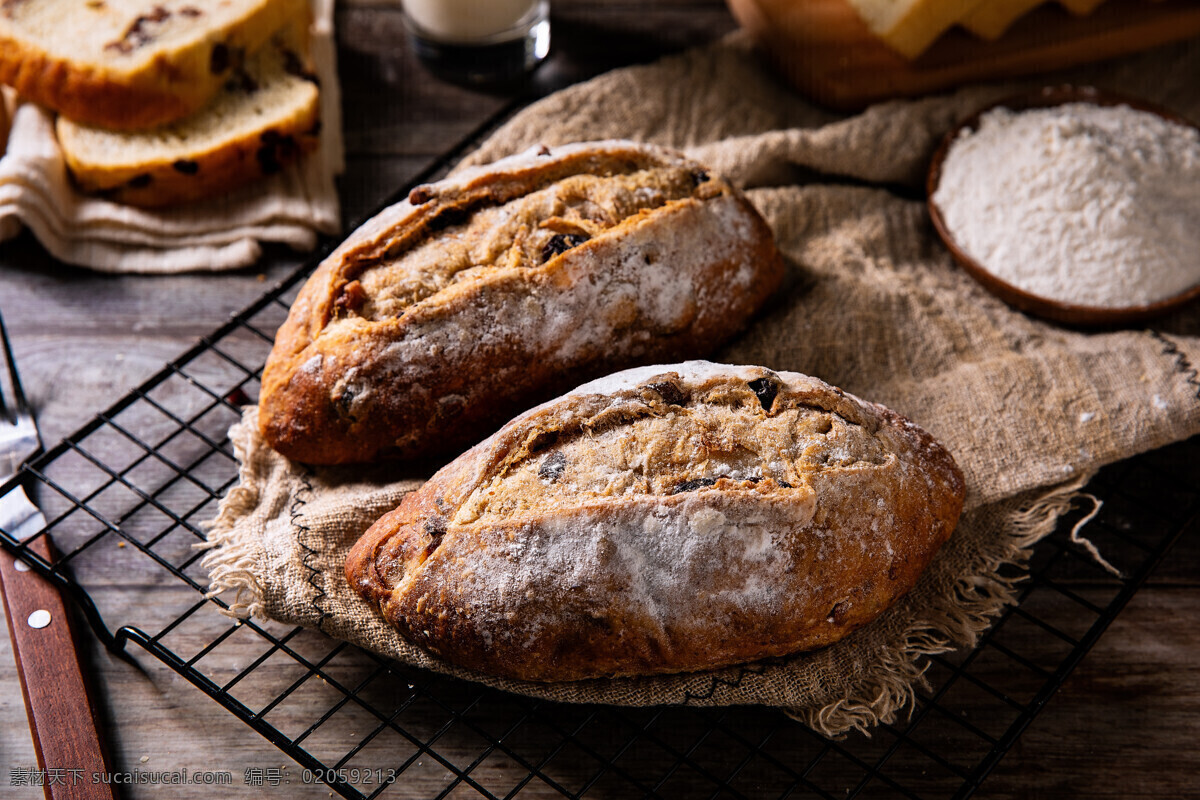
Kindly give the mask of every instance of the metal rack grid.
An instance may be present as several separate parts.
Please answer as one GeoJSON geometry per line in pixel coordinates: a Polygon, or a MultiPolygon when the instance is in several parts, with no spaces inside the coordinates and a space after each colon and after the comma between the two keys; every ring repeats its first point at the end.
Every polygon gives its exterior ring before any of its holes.
{"type": "MultiPolygon", "coordinates": [[[[135,643],[279,747],[300,765],[304,779],[322,781],[345,797],[513,797],[528,789],[539,796],[764,797],[968,797],[978,787],[1200,511],[1200,437],[1112,466],[1095,479],[1087,490],[1105,501],[1102,511],[1083,531],[1127,577],[1115,580],[1072,544],[1067,532],[1083,512],[1065,517],[1057,533],[1037,546],[1017,604],[1000,616],[975,649],[933,656],[914,713],[902,722],[832,742],[774,710],[754,708],[629,708],[565,705],[525,698],[414,670],[311,631],[264,621],[236,622],[218,613],[224,602],[203,598],[208,578],[198,566],[204,521],[215,516],[218,500],[236,481],[236,463],[225,431],[240,417],[238,406],[256,397],[261,370],[275,333],[315,259],[70,437],[27,466],[0,494],[23,480],[49,519],[45,531],[61,554],[52,564],[0,530],[0,544],[54,581],[78,603],[99,639],[118,652],[135,643]],[[140,605],[136,619],[106,617],[105,590],[129,575],[144,575],[146,584],[181,582],[186,589],[140,605]]],[[[417,179],[428,179],[449,156],[417,179]]]]}

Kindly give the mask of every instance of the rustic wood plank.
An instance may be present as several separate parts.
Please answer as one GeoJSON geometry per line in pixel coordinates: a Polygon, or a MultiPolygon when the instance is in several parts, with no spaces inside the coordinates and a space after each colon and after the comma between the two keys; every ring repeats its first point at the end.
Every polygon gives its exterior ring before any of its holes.
{"type": "Polygon", "coordinates": [[[1147,800],[1196,797],[1200,750],[1194,744],[1200,737],[1200,672],[1200,631],[1194,623],[1200,613],[1200,595],[1192,589],[1157,589],[1140,592],[1050,704],[1043,716],[1024,734],[977,796],[989,800],[1044,798],[1143,798],[1147,800]]]}

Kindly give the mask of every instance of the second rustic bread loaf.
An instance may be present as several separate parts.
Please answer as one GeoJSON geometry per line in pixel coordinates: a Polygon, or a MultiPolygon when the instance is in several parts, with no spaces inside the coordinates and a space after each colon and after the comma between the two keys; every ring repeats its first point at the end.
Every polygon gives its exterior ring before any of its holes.
{"type": "Polygon", "coordinates": [[[950,455],[920,428],[894,413],[804,375],[693,362],[630,370],[579,388],[521,416],[449,465],[369,529],[351,551],[346,566],[347,579],[404,637],[451,662],[484,673],[525,680],[555,681],[708,669],[822,647],[869,623],[909,589],[954,528],[963,503],[963,479],[950,455]]]}
{"type": "Polygon", "coordinates": [[[602,142],[532,150],[435,185],[422,187],[362,227],[323,263],[302,290],[280,330],[263,373],[259,425],[266,441],[286,456],[308,463],[347,463],[383,458],[412,458],[464,447],[493,431],[514,414],[585,379],[631,365],[707,354],[739,330],[780,283],[784,267],[768,226],[739,191],[676,152],[631,142],[602,142]]]}
{"type": "Polygon", "coordinates": [[[308,11],[308,0],[223,0],[217,3],[188,0],[5,0],[0,6],[0,82],[14,87],[24,97],[84,124],[125,130],[145,128],[177,120],[199,109],[215,95],[246,54],[255,52],[272,34],[308,11]]]}

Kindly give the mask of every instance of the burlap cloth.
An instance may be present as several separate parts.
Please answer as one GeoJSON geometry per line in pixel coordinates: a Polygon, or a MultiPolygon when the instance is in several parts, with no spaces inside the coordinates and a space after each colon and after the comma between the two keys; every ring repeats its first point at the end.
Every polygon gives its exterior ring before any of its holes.
{"type": "MultiPolygon", "coordinates": [[[[83,194],[72,183],[56,137],[53,114],[30,103],[17,104],[11,91],[5,95],[12,112],[7,151],[3,146],[5,129],[0,135],[0,242],[17,235],[26,225],[50,253],[64,262],[108,272],[168,273],[224,270],[247,266],[259,260],[262,242],[276,242],[304,251],[314,249],[320,233],[333,234],[340,230],[340,210],[334,178],[343,171],[343,147],[333,25],[333,0],[312,0],[311,57],[321,85],[321,140],[319,149],[277,174],[211,200],[162,209],[142,209],[83,194]]],[[[0,130],[6,115],[0,112],[0,130]]]]}
{"type": "MultiPolygon", "coordinates": [[[[926,655],[969,644],[1014,595],[1013,583],[998,575],[998,566],[1021,561],[1028,546],[1050,532],[1086,480],[1102,465],[1200,432],[1200,388],[1193,365],[1200,359],[1200,311],[1194,307],[1147,330],[1084,334],[1036,321],[1012,311],[963,274],[936,240],[918,191],[934,145],[954,123],[1014,86],[975,88],[924,100],[883,104],[844,120],[814,108],[777,82],[739,35],[711,46],[651,65],[617,71],[549,97],[515,117],[467,160],[487,162],[535,144],[624,136],[682,147],[741,184],[772,226],[791,267],[786,288],[752,328],[715,359],[809,373],[911,416],[950,448],[968,479],[967,507],[955,534],[913,591],[872,625],[820,652],[699,674],[544,685],[492,679],[449,666],[412,647],[390,629],[349,589],[341,571],[347,549],[374,519],[420,483],[420,476],[305,468],[275,455],[255,434],[253,408],[230,434],[242,464],[241,482],[224,501],[206,557],[215,590],[234,589],[233,609],[319,629],[404,662],[528,695],[562,701],[625,704],[761,704],[780,707],[830,735],[888,720],[911,703],[926,655]]],[[[1200,41],[1093,69],[1083,78],[1163,103],[1192,118],[1200,111],[1200,41]]]]}

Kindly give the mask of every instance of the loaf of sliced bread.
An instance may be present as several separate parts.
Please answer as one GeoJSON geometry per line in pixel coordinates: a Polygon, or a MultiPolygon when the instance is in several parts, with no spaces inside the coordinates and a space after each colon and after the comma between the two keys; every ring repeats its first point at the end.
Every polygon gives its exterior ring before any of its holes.
{"type": "Polygon", "coordinates": [[[875,36],[907,59],[915,59],[929,47],[937,37],[971,13],[984,0],[847,0],[875,36]]]}
{"type": "Polygon", "coordinates": [[[211,103],[186,119],[144,132],[120,132],[85,126],[60,116],[57,123],[58,139],[71,172],[79,188],[131,205],[153,207],[204,199],[276,171],[316,146],[319,129],[318,86],[296,46],[299,34],[292,30],[273,39],[227,80],[224,86],[211,103]]]}
{"type": "Polygon", "coordinates": [[[178,120],[197,111],[213,98],[246,55],[255,51],[291,20],[308,13],[308,0],[39,0],[0,0],[0,82],[15,87],[22,96],[84,124],[124,130],[142,129],[178,120]]]}

